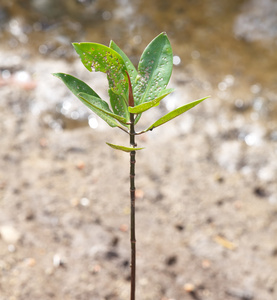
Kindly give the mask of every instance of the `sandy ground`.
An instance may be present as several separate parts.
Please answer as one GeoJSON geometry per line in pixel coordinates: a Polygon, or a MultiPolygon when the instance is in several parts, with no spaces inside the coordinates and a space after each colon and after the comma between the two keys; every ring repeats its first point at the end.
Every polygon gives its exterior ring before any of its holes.
{"type": "MultiPolygon", "coordinates": [[[[50,72],[73,70],[66,64],[46,60],[27,64],[21,61],[21,69],[32,76],[26,79],[11,77],[2,81],[0,88],[0,208],[0,300],[44,300],[53,299],[108,300],[129,299],[129,271],[129,159],[128,154],[114,150],[105,145],[105,141],[128,146],[128,136],[119,130],[110,128],[100,122],[96,130],[89,127],[86,122],[70,120],[55,109],[58,102],[70,97],[60,81],[51,77],[50,72]],[[34,68],[39,65],[41,69],[34,74],[34,68]]],[[[276,142],[258,122],[250,123],[244,111],[235,110],[233,105],[222,104],[217,96],[183,116],[137,139],[138,145],[147,148],[137,153],[136,187],[137,193],[137,299],[144,300],[241,300],[277,300],[277,177],[276,142]]],[[[166,112],[166,107],[162,106],[141,120],[141,127],[146,126],[166,112]]],[[[183,87],[177,74],[172,84],[177,90],[174,98],[181,94],[190,95],[190,85],[183,87]]],[[[195,99],[214,92],[203,91],[195,99]]],[[[10,71],[12,76],[17,74],[10,62],[10,71]]],[[[2,56],[2,65],[9,64],[2,56]]]]}

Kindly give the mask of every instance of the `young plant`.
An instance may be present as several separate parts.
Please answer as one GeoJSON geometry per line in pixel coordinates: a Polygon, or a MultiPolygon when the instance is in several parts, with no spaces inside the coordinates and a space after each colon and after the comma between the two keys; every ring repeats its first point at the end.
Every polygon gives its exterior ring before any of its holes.
{"type": "Polygon", "coordinates": [[[130,153],[130,230],[131,252],[131,286],[130,299],[135,300],[136,254],[135,221],[135,162],[136,151],[144,148],[138,148],[135,139],[136,135],[142,134],[155,128],[167,122],[189,110],[207,98],[207,97],[186,104],[168,113],[159,119],[143,131],[136,132],[135,127],[140,118],[141,114],[151,108],[158,106],[161,100],[171,93],[174,89],[165,89],[171,76],[173,64],[173,57],[171,45],[166,34],[162,33],[153,39],[145,49],[140,59],[137,70],[123,51],[111,40],[109,47],[95,43],[73,43],[74,48],[79,55],[84,66],[90,71],[100,71],[106,73],[109,85],[110,106],[105,100],[101,99],[95,91],[84,82],[70,75],[62,73],[55,73],[54,75],[62,80],[75,96],[110,126],[119,128],[129,135],[130,146],[124,146],[107,143],[112,148],[130,153]]]}

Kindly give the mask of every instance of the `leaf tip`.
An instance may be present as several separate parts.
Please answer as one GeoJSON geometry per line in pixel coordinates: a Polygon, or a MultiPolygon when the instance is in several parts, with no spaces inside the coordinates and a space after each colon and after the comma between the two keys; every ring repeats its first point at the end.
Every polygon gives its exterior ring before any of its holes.
{"type": "Polygon", "coordinates": [[[211,95],[209,95],[207,96],[203,98],[202,97],[202,101],[207,100],[205,99],[211,98],[211,95]]]}
{"type": "Polygon", "coordinates": [[[62,75],[66,75],[62,73],[52,73],[50,74],[58,78],[61,78],[62,75]]]}

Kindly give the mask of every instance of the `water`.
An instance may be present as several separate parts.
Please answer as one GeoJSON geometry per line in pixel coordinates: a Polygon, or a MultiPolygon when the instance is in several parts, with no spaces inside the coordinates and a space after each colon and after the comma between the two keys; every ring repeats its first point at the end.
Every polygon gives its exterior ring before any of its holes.
{"type": "MultiPolygon", "coordinates": [[[[77,0],[65,1],[45,0],[11,1],[4,0],[0,6],[0,41],[3,49],[17,54],[13,59],[15,69],[17,65],[14,61],[19,56],[31,60],[35,58],[52,58],[72,62],[76,57],[70,42],[92,41],[107,44],[114,39],[133,61],[136,65],[140,54],[151,39],[162,31],[166,31],[171,41],[174,52],[174,84],[178,86],[186,86],[191,82],[190,93],[198,98],[208,93],[219,100],[222,107],[227,107],[249,117],[252,121],[258,118],[266,125],[273,122],[275,128],[277,113],[277,17],[277,6],[274,0],[257,1],[259,0],[234,1],[210,0],[204,1],[196,0],[156,1],[136,0],[132,1],[122,0],[77,0]]],[[[13,71],[1,65],[2,78],[9,77],[13,71]]],[[[24,81],[28,80],[29,75],[25,73],[24,81]]],[[[73,119],[78,115],[70,113],[73,119]]]]}

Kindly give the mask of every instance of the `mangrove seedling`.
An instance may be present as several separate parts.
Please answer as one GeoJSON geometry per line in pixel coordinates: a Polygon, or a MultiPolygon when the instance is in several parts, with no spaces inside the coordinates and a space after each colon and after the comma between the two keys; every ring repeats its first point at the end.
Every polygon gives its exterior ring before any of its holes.
{"type": "Polygon", "coordinates": [[[83,64],[90,72],[95,71],[106,72],[109,86],[108,92],[110,105],[97,94],[92,88],[82,81],[68,74],[60,73],[52,74],[62,80],[72,93],[90,109],[112,127],[116,127],[126,132],[129,136],[129,141],[130,145],[124,146],[107,143],[112,148],[130,153],[130,231],[131,253],[130,265],[131,271],[131,280],[130,299],[135,300],[136,268],[135,205],[135,162],[136,151],[143,149],[138,147],[135,140],[136,136],[153,130],[187,111],[203,101],[208,97],[203,98],[186,104],[166,114],[144,130],[136,132],[135,127],[141,116],[144,112],[159,105],[162,99],[174,91],[166,88],[172,73],[173,63],[173,58],[172,49],[166,33],[161,33],[149,43],[143,52],[139,61],[137,70],[130,60],[114,41],[111,41],[109,47],[96,43],[73,43],[73,46],[80,57],[83,64]]]}

